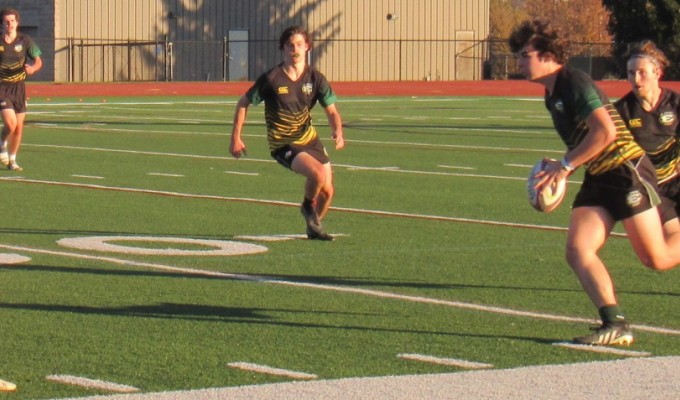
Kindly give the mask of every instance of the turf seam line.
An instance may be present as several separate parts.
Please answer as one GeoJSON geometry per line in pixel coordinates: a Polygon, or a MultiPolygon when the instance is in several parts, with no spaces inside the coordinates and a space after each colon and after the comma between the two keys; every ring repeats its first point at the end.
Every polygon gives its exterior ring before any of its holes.
{"type": "Polygon", "coordinates": [[[271,367],[269,366],[256,364],[245,362],[233,362],[227,364],[229,367],[243,370],[253,372],[269,375],[283,376],[295,379],[317,379],[318,375],[301,372],[271,367]]]}
{"type": "Polygon", "coordinates": [[[100,380],[81,377],[66,375],[49,375],[44,378],[49,381],[53,382],[94,389],[120,393],[131,393],[140,391],[140,389],[132,386],[124,385],[100,380]]]}
{"type": "Polygon", "coordinates": [[[457,367],[467,369],[485,369],[495,367],[491,364],[483,363],[451,358],[444,358],[426,355],[416,354],[402,353],[397,355],[398,358],[406,360],[423,362],[427,363],[457,367]]]}

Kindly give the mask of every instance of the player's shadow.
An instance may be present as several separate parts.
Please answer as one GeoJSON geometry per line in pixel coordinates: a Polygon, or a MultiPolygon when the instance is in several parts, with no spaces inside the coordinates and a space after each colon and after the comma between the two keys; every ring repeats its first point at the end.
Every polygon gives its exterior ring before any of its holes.
{"type": "MultiPolygon", "coordinates": [[[[479,285],[452,283],[417,282],[386,279],[385,280],[341,277],[316,276],[247,274],[236,272],[224,272],[224,276],[203,274],[199,269],[195,273],[185,272],[157,271],[145,269],[122,269],[87,267],[66,267],[28,264],[0,265],[0,270],[17,271],[80,274],[140,277],[195,279],[212,280],[239,280],[246,281],[277,280],[294,283],[322,285],[332,287],[348,287],[379,291],[381,287],[397,288],[451,290],[480,289],[485,289],[521,292],[545,292],[582,293],[581,289],[571,288],[539,287],[500,285],[479,285]]],[[[680,292],[676,293],[660,291],[637,291],[622,289],[618,293],[625,294],[634,294],[648,296],[673,297],[680,297],[680,292]]],[[[416,297],[418,294],[409,294],[416,297]]]]}
{"type": "Polygon", "coordinates": [[[165,303],[149,305],[140,305],[116,307],[103,307],[76,305],[42,304],[35,303],[0,303],[0,309],[17,310],[25,310],[37,312],[60,313],[123,317],[132,318],[184,320],[198,322],[216,322],[263,325],[291,328],[308,329],[325,329],[379,333],[386,333],[439,335],[453,337],[499,339],[529,341],[545,344],[553,343],[558,340],[536,337],[489,334],[469,332],[454,332],[442,330],[431,330],[378,327],[367,324],[361,325],[357,323],[359,317],[370,318],[372,316],[385,318],[385,314],[310,310],[297,310],[270,308],[231,307],[208,305],[165,303]],[[284,314],[307,315],[312,314],[349,316],[356,323],[352,324],[307,322],[295,322],[283,319],[275,314],[284,314]]]}

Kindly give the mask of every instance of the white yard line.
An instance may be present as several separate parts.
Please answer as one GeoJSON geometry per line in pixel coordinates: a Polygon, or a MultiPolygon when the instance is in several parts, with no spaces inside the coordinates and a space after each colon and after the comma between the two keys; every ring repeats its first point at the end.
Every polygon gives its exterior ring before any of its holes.
{"type": "MultiPolygon", "coordinates": [[[[189,194],[176,192],[109,186],[81,183],[52,181],[29,179],[18,177],[0,177],[0,181],[22,182],[36,184],[93,189],[97,190],[116,191],[132,193],[149,194],[183,198],[206,199],[284,206],[299,207],[299,203],[272,200],[212,195],[189,194]]],[[[426,220],[443,221],[508,227],[537,229],[555,231],[566,231],[565,227],[507,222],[466,218],[420,214],[397,212],[392,212],[342,207],[331,207],[331,210],[361,214],[374,215],[390,217],[398,217],[419,219],[426,220]]],[[[612,236],[621,236],[621,234],[613,233],[612,236]]],[[[508,177],[505,179],[521,179],[508,177]]]]}
{"type": "MultiPolygon", "coordinates": [[[[44,254],[56,256],[102,261],[130,267],[138,267],[177,273],[182,273],[193,276],[205,276],[248,281],[260,283],[346,293],[415,303],[437,305],[454,308],[503,315],[561,322],[593,324],[597,321],[590,319],[519,310],[464,302],[438,299],[420,296],[406,295],[390,292],[352,287],[294,281],[255,275],[226,273],[222,272],[179,267],[175,266],[155,263],[140,262],[116,258],[108,256],[98,256],[9,245],[0,244],[0,248],[21,252],[44,254]]],[[[632,329],[665,335],[680,336],[680,330],[642,325],[632,325],[632,329]]]]}

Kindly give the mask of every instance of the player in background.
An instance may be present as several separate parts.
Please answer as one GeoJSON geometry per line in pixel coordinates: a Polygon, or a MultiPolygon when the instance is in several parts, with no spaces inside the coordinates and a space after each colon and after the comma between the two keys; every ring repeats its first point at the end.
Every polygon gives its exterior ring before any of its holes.
{"type": "Polygon", "coordinates": [[[549,185],[556,179],[564,179],[578,167],[585,167],[583,183],[572,205],[566,248],[566,259],[592,302],[597,307],[602,323],[592,334],[575,338],[575,343],[595,345],[630,345],[634,339],[633,333],[619,306],[611,277],[599,254],[616,222],[620,221],[637,256],[645,266],[657,270],[665,270],[675,267],[680,261],[680,234],[664,234],[658,210],[659,198],[656,188],[656,176],[654,166],[637,143],[606,96],[584,72],[566,66],[568,44],[548,22],[536,20],[525,22],[516,27],[508,40],[511,48],[518,58],[518,66],[527,79],[545,87],[545,104],[552,118],[554,127],[568,149],[561,161],[550,161],[547,170],[541,174],[538,186],[549,185]]]}
{"type": "Polygon", "coordinates": [[[30,36],[18,32],[20,17],[19,11],[9,8],[5,8],[0,13],[2,24],[2,43],[0,43],[0,110],[3,123],[3,127],[0,136],[0,162],[10,170],[21,171],[21,167],[17,164],[16,159],[22,138],[27,107],[25,81],[27,77],[36,73],[42,68],[41,52],[30,36]]]}
{"type": "Polygon", "coordinates": [[[267,128],[267,135],[271,156],[281,165],[305,177],[304,194],[301,210],[307,226],[306,232],[309,239],[326,240],[333,240],[333,237],[325,232],[321,223],[329,208],[334,195],[333,175],[329,157],[312,123],[311,110],[317,102],[324,108],[331,129],[336,151],[344,148],[344,141],[341,117],[335,105],[337,98],[324,75],[305,62],[312,45],[308,32],[299,27],[293,26],[284,30],[279,39],[279,48],[283,53],[283,62],[261,75],[254,84],[237,103],[234,118],[229,150],[236,159],[246,154],[246,146],[242,138],[242,131],[249,105],[265,102],[265,120],[267,128]]]}
{"type": "Polygon", "coordinates": [[[678,142],[680,106],[680,94],[670,89],[661,87],[660,82],[665,68],[670,65],[668,58],[652,41],[646,40],[632,45],[628,53],[627,68],[627,78],[633,89],[615,103],[615,105],[632,134],[656,167],[659,190],[662,200],[660,211],[665,231],[671,233],[680,231],[680,223],[677,218],[680,211],[680,146],[678,142]]]}

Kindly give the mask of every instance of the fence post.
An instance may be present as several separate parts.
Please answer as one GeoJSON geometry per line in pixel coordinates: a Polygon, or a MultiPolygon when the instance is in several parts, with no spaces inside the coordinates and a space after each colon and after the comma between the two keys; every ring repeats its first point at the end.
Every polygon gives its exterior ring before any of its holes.
{"type": "Polygon", "coordinates": [[[168,69],[167,76],[166,80],[167,79],[169,78],[169,82],[174,80],[173,71],[173,43],[168,41],[167,45],[167,49],[168,59],[169,61],[167,65],[168,69]]]}
{"type": "Polygon", "coordinates": [[[68,39],[67,37],[67,77],[66,75],[67,82],[72,83],[73,81],[74,58],[73,49],[73,38],[69,37],[68,39]]]}
{"type": "Polygon", "coordinates": [[[222,66],[223,82],[226,82],[228,78],[228,63],[229,59],[228,54],[228,38],[225,36],[223,36],[222,41],[222,66]]]}

